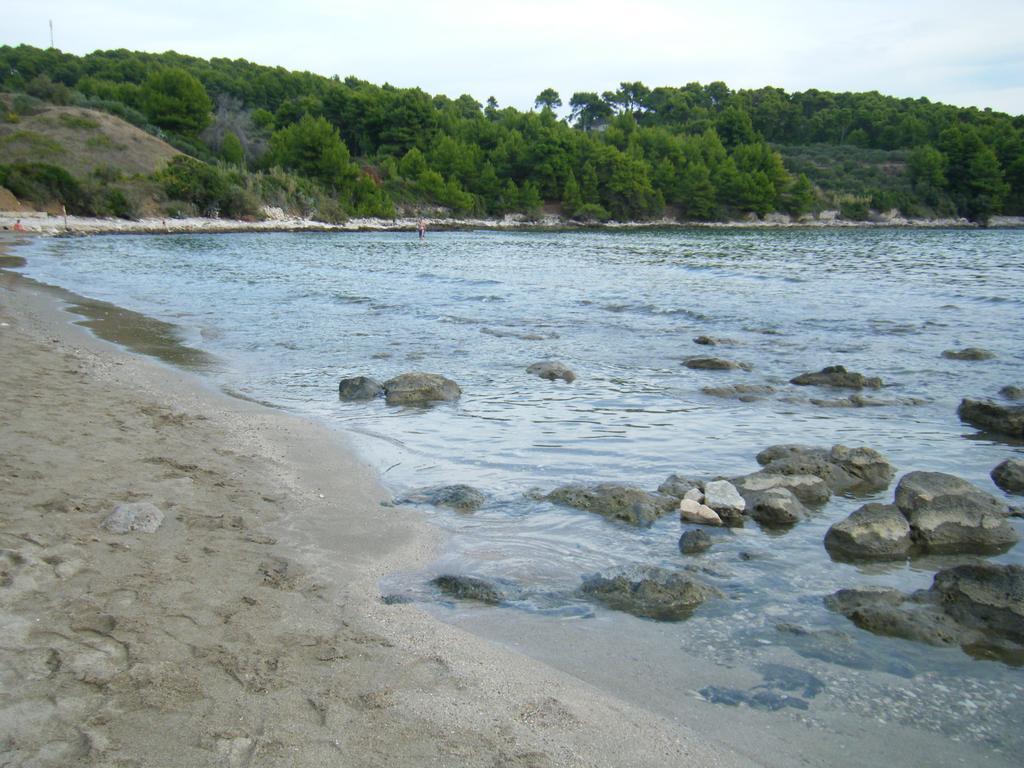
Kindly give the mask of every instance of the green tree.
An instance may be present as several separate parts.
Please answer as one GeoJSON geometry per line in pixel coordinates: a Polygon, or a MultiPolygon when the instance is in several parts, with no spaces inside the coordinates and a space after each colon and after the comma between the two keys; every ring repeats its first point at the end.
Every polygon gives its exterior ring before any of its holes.
{"type": "Polygon", "coordinates": [[[571,219],[577,210],[581,208],[584,204],[580,188],[577,182],[574,174],[570,171],[566,182],[564,188],[561,200],[563,214],[571,219]]]}
{"type": "Polygon", "coordinates": [[[323,117],[312,117],[307,114],[300,121],[275,132],[270,139],[270,152],[273,163],[287,170],[291,170],[314,179],[330,188],[341,189],[349,186],[358,177],[358,170],[352,162],[347,148],[340,138],[338,131],[323,117]]]}
{"type": "Polygon", "coordinates": [[[612,117],[613,109],[599,96],[593,92],[576,92],[570,100],[571,117],[577,127],[585,131],[591,130],[598,121],[612,117]]]}
{"type": "Polygon", "coordinates": [[[986,146],[976,151],[969,164],[969,183],[970,195],[966,213],[974,221],[986,224],[992,215],[1001,211],[1003,202],[1009,192],[1009,187],[1004,180],[1002,170],[994,151],[986,146]]]}
{"type": "Polygon", "coordinates": [[[200,81],[186,70],[179,68],[164,68],[156,71],[148,77],[142,87],[140,94],[143,109],[148,119],[158,126],[176,132],[194,137],[211,122],[212,102],[200,81]]]}
{"type": "Polygon", "coordinates": [[[245,156],[244,149],[238,137],[234,132],[227,131],[222,140],[220,150],[220,155],[223,160],[231,165],[240,166],[244,164],[245,160],[245,156]]]}
{"type": "Polygon", "coordinates": [[[936,206],[939,202],[940,197],[947,184],[945,173],[947,161],[944,155],[931,145],[916,147],[910,154],[908,160],[908,172],[911,183],[915,191],[928,206],[936,206]]]}
{"type": "Polygon", "coordinates": [[[600,203],[599,181],[594,165],[588,160],[583,166],[581,170],[580,183],[580,190],[584,204],[596,204],[600,203]]]}
{"type": "Polygon", "coordinates": [[[557,108],[562,106],[562,101],[557,91],[552,88],[546,88],[535,98],[535,106],[538,110],[543,109],[555,110],[557,108]]]}

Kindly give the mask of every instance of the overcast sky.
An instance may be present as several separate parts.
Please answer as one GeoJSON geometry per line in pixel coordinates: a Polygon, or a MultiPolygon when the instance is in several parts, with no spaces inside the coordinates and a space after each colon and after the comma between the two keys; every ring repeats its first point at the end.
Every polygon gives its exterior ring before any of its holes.
{"type": "Polygon", "coordinates": [[[1024,0],[778,0],[701,0],[510,0],[500,3],[483,0],[359,0],[175,0],[165,3],[113,0],[5,0],[0,43],[48,46],[51,18],[56,48],[79,54],[115,47],[156,52],[171,50],[203,57],[245,58],[253,62],[344,77],[351,74],[374,83],[421,87],[430,93],[469,94],[482,102],[493,95],[501,105],[528,109],[541,89],[554,86],[566,103],[573,92],[613,90],[619,82],[641,80],[650,87],[722,80],[735,89],[776,85],[791,92],[811,88],[836,91],[871,91],[1024,114],[1024,0]]]}

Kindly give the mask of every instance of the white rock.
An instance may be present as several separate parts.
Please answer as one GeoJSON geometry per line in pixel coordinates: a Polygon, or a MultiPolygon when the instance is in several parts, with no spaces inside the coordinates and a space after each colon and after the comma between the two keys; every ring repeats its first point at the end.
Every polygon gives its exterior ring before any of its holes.
{"type": "Polygon", "coordinates": [[[698,488],[692,488],[684,494],[683,499],[688,499],[696,502],[701,505],[704,501],[704,493],[698,488]]]}
{"type": "Polygon", "coordinates": [[[150,502],[136,502],[117,505],[109,516],[102,522],[101,527],[113,533],[124,534],[132,532],[149,533],[155,532],[163,522],[164,516],[163,512],[150,502]]]}
{"type": "Polygon", "coordinates": [[[729,512],[742,513],[746,507],[746,502],[732,483],[724,480],[705,482],[704,495],[704,503],[709,507],[720,512],[729,512]]]}
{"type": "Polygon", "coordinates": [[[680,503],[680,516],[682,521],[692,523],[704,525],[721,526],[722,521],[719,515],[712,509],[691,499],[683,498],[680,503]]]}

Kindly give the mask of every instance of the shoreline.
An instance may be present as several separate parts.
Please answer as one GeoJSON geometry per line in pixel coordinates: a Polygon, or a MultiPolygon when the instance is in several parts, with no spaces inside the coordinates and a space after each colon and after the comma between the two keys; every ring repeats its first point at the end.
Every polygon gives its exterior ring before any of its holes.
{"type": "Polygon", "coordinates": [[[0,706],[0,753],[11,765],[363,765],[582,766],[619,765],[753,765],[752,761],[545,665],[434,619],[413,604],[385,605],[376,583],[387,572],[428,560],[437,549],[439,534],[414,511],[380,506],[386,496],[374,471],[356,457],[343,436],[312,422],[217,392],[194,375],[116,348],[73,324],[58,292],[0,271],[0,384],[4,389],[0,501],[9,512],[0,523],[5,680],[0,706]],[[99,527],[116,503],[146,501],[166,515],[157,532],[117,535],[99,527]]]}
{"type": "MultiPolygon", "coordinates": [[[[256,221],[204,218],[153,218],[133,220],[68,216],[66,228],[64,217],[40,213],[0,212],[0,226],[12,234],[55,236],[78,236],[94,234],[158,234],[266,232],[416,232],[418,218],[378,219],[374,218],[354,219],[335,224],[308,219],[282,216],[256,221]],[[25,230],[22,234],[10,230],[20,218],[25,230]]],[[[427,218],[428,231],[468,230],[525,231],[598,231],[680,229],[748,229],[759,230],[804,229],[988,229],[1024,228],[1024,217],[994,216],[986,228],[965,219],[909,219],[888,215],[877,221],[846,221],[823,213],[821,217],[792,221],[788,216],[775,214],[762,219],[715,222],[684,222],[668,219],[645,222],[608,222],[601,224],[587,224],[563,220],[558,216],[547,215],[534,220],[511,216],[500,219],[427,218]]]]}

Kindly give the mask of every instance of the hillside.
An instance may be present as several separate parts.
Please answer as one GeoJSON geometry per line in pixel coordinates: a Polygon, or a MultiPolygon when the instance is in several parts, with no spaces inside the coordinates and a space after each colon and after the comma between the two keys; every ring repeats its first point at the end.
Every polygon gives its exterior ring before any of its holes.
{"type": "MultiPolygon", "coordinates": [[[[797,92],[778,89],[733,90],[721,82],[652,87],[628,81],[604,93],[576,92],[566,101],[571,115],[560,119],[561,96],[550,87],[539,92],[534,109],[524,112],[465,94],[456,99],[405,88],[256,65],[246,61],[117,50],[75,56],[53,49],[0,46],[0,90],[8,90],[0,168],[28,160],[63,169],[79,180],[107,172],[102,166],[127,143],[72,111],[87,107],[116,115],[183,152],[150,178],[165,197],[167,213],[254,217],[267,205],[327,221],[396,215],[535,216],[551,209],[583,222],[659,220],[669,214],[683,221],[726,221],[784,213],[796,218],[825,209],[839,209],[845,218],[860,219],[894,209],[913,217],[966,217],[983,224],[996,215],[1024,215],[1024,117],[868,93],[797,92]]],[[[18,172],[49,178],[53,171],[37,168],[18,172]]]]}

